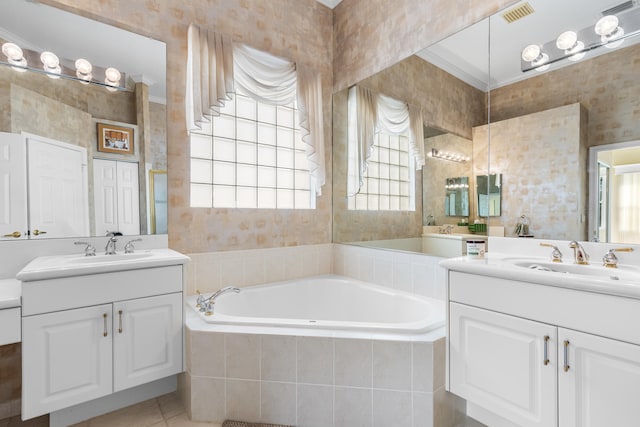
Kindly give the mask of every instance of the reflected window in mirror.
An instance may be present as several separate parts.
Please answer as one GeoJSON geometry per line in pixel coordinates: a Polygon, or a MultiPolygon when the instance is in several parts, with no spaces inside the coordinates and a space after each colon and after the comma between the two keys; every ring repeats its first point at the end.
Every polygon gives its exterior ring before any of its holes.
{"type": "Polygon", "coordinates": [[[309,164],[298,120],[298,112],[295,102],[285,106],[277,106],[257,101],[238,91],[220,110],[220,116],[213,117],[212,124],[204,124],[201,130],[191,132],[191,207],[292,209],[310,209],[312,201],[309,178],[309,164]]]}
{"type": "Polygon", "coordinates": [[[415,187],[412,177],[415,173],[412,169],[409,150],[409,141],[407,135],[391,135],[380,132],[374,136],[374,143],[371,155],[367,161],[367,168],[363,177],[363,183],[358,193],[348,198],[348,210],[381,210],[404,211],[415,210],[415,187]]]}

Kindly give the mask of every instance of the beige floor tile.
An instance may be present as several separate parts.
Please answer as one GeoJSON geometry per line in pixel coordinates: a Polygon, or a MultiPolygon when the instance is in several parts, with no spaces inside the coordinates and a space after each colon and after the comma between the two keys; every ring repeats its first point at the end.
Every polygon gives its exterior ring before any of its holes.
{"type": "Polygon", "coordinates": [[[185,412],[185,408],[181,399],[180,398],[179,393],[175,392],[158,397],[157,399],[160,409],[165,420],[172,418],[185,412]]]}
{"type": "Polygon", "coordinates": [[[89,427],[148,427],[153,426],[164,421],[161,410],[155,398],[147,401],[112,412],[89,420],[89,427]]]}
{"type": "Polygon", "coordinates": [[[217,423],[198,422],[189,420],[187,415],[188,414],[184,413],[177,416],[167,420],[167,426],[170,427],[221,427],[221,425],[217,423]]]}

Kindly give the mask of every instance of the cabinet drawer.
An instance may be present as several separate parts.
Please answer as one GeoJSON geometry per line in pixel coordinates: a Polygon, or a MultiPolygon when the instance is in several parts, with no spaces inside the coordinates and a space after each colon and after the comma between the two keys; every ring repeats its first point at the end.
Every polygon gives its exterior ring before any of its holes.
{"type": "Polygon", "coordinates": [[[640,300],[546,285],[530,283],[450,271],[449,276],[449,300],[498,312],[603,336],[640,345],[640,328],[628,326],[640,324],[640,300]]]}
{"type": "Polygon", "coordinates": [[[0,325],[3,325],[0,329],[0,346],[3,345],[20,342],[21,340],[21,311],[19,307],[4,309],[0,310],[0,325]]]}
{"type": "Polygon", "coordinates": [[[149,296],[165,294],[182,291],[182,265],[142,269],[37,281],[23,282],[22,289],[22,315],[26,316],[69,309],[149,296]]]}

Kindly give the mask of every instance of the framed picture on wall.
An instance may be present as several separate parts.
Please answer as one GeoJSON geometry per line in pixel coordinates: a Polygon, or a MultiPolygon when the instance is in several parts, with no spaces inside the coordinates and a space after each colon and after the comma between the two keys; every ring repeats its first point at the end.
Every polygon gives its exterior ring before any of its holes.
{"type": "Polygon", "coordinates": [[[97,123],[98,151],[103,152],[123,154],[134,154],[134,129],[125,127],[102,123],[97,123]]]}

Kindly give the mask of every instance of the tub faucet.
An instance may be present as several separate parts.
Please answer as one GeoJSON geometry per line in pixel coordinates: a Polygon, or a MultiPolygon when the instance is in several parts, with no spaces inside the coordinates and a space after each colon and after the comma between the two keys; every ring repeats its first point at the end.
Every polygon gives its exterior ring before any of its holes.
{"type": "Polygon", "coordinates": [[[199,307],[199,311],[204,313],[207,317],[213,314],[213,306],[215,303],[217,298],[224,294],[231,292],[239,293],[242,290],[233,286],[228,286],[217,291],[208,298],[204,298],[197,290],[198,295],[196,307],[199,307]]]}
{"type": "Polygon", "coordinates": [[[589,264],[589,256],[584,249],[581,244],[575,241],[571,241],[568,246],[574,250],[574,264],[587,265],[589,264]]]}

